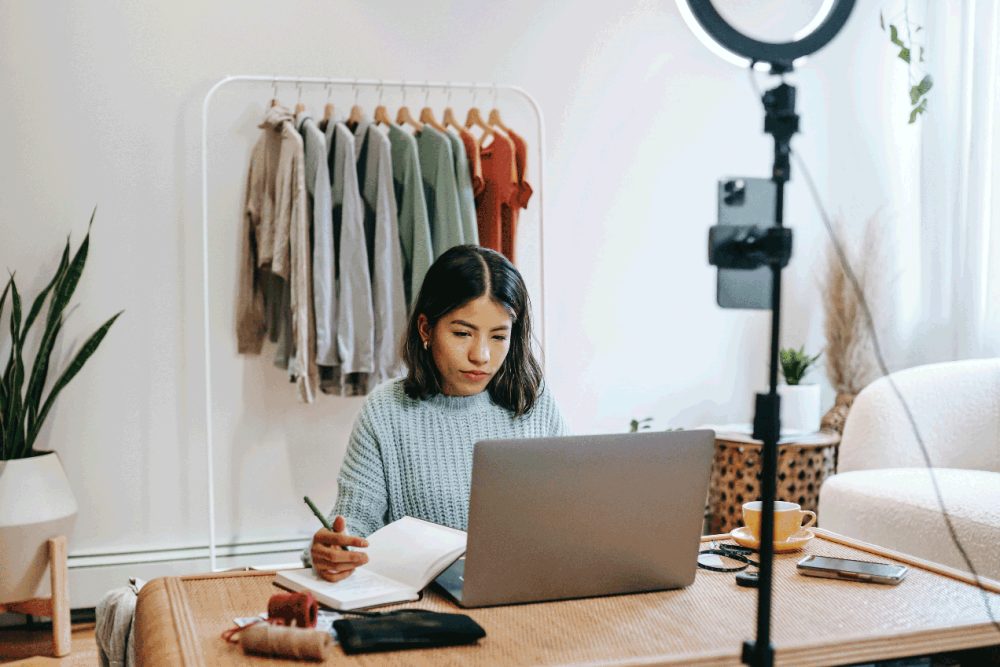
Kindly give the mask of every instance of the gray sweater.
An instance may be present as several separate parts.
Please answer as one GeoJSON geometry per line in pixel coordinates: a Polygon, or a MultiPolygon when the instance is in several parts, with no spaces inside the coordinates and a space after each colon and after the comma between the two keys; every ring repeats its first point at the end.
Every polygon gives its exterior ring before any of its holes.
{"type": "MultiPolygon", "coordinates": [[[[468,397],[434,396],[426,400],[408,398],[403,389],[403,381],[399,379],[382,384],[369,394],[355,423],[338,479],[338,497],[330,519],[331,524],[337,515],[345,516],[348,534],[365,537],[385,525],[408,515],[467,531],[473,447],[479,440],[545,437],[569,434],[568,426],[550,391],[544,388],[531,412],[515,419],[511,412],[493,403],[487,391],[468,397]]],[[[308,547],[304,556],[308,564],[308,547]]]]}

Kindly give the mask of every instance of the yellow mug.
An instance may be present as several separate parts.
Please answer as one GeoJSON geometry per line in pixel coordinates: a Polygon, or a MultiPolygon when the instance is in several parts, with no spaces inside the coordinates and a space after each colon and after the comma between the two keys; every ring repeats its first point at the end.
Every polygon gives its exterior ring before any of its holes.
{"type": "MultiPolygon", "coordinates": [[[[810,510],[803,511],[799,504],[783,501],[774,501],[774,543],[784,542],[797,533],[800,529],[812,526],[816,520],[816,514],[810,510]],[[801,524],[804,516],[811,517],[807,523],[801,524]]],[[[745,524],[753,536],[755,540],[760,541],[762,507],[762,501],[754,501],[743,504],[743,516],[745,524]]]]}

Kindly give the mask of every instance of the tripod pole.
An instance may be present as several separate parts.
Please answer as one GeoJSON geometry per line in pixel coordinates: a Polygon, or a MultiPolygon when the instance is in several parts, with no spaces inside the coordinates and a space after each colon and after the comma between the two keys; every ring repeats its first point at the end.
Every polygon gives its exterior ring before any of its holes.
{"type": "MultiPolygon", "coordinates": [[[[777,446],[780,434],[780,398],[777,393],[779,346],[781,285],[781,263],[772,262],[772,306],[771,349],[769,372],[770,393],[757,395],[753,437],[763,441],[761,468],[762,515],[759,554],[758,605],[756,641],[744,643],[742,659],[745,664],[761,667],[773,667],[774,649],[770,642],[771,610],[774,554],[774,507],[776,491],[777,446]]],[[[789,178],[790,139],[798,129],[798,117],[794,112],[795,89],[783,83],[776,88],[767,92],[763,99],[766,110],[765,131],[774,135],[775,144],[775,159],[772,179],[776,186],[775,226],[783,227],[784,184],[789,178]]]]}

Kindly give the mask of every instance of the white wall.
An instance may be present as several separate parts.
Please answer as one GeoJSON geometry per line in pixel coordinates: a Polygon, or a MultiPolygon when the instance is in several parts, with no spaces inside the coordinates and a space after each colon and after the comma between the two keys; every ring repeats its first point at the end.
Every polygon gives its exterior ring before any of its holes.
{"type": "MultiPolygon", "coordinates": [[[[0,111],[1,266],[17,271],[22,291],[34,296],[51,275],[67,232],[80,241],[92,206],[99,203],[90,257],[60,352],[64,355],[114,312],[126,309],[101,348],[62,396],[43,434],[43,445],[60,452],[81,508],[69,549],[74,558],[74,606],[90,606],[129,571],[148,576],[205,567],[201,547],[207,544],[200,229],[200,113],[204,94],[221,76],[240,73],[503,82],[522,86],[538,98],[548,122],[546,253],[548,378],[576,432],[622,431],[630,418],[653,415],[656,428],[750,419],[753,394],[766,382],[767,314],[719,310],[714,304],[715,274],[707,264],[706,236],[715,216],[715,180],[725,175],[768,175],[772,148],[746,74],[708,54],[684,25],[673,2],[445,2],[129,3],[105,1],[83,3],[0,3],[0,89],[8,91],[0,111]],[[164,564],[91,569],[99,554],[113,554],[107,562],[170,561],[164,564]],[[183,548],[191,561],[142,552],[183,548]]],[[[220,92],[210,120],[212,307],[218,535],[221,544],[286,539],[286,552],[316,529],[301,495],[332,506],[334,480],[360,399],[322,399],[316,406],[301,406],[280,371],[233,354],[232,317],[240,201],[246,159],[271,87],[240,84],[220,92]]],[[[901,216],[912,210],[909,162],[915,135],[901,115],[906,94],[887,51],[874,0],[861,0],[843,36],[796,75],[803,132],[793,141],[831,204],[860,219],[884,203],[901,216]]],[[[782,344],[822,347],[821,320],[815,280],[823,233],[800,174],[795,168],[787,196],[786,222],[795,228],[795,255],[786,277],[782,344]]],[[[526,128],[528,115],[510,98],[500,98],[511,125],[526,128]]],[[[306,92],[306,104],[319,112],[327,95],[319,89],[306,92]]],[[[333,101],[344,110],[354,99],[339,89],[333,101]]],[[[453,104],[461,115],[470,103],[456,94],[453,104]]],[[[293,105],[294,89],[285,85],[280,96],[293,105]]],[[[398,106],[398,92],[388,92],[389,108],[398,106]]]]}

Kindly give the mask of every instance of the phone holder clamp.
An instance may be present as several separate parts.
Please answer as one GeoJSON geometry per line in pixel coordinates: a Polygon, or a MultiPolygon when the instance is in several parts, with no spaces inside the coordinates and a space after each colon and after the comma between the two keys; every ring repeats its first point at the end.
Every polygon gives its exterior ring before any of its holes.
{"type": "Polygon", "coordinates": [[[709,240],[709,263],[722,269],[734,269],[753,270],[765,265],[777,265],[781,268],[786,267],[792,254],[792,230],[784,227],[771,227],[717,225],[710,227],[709,240]]]}

